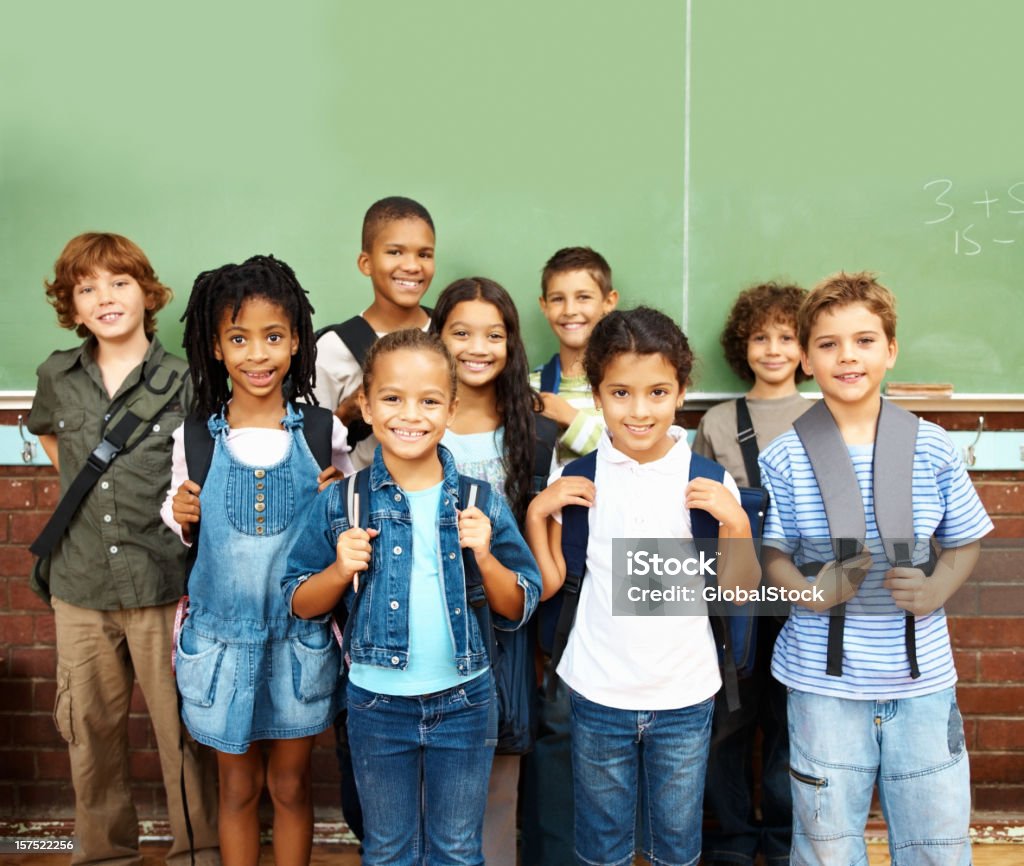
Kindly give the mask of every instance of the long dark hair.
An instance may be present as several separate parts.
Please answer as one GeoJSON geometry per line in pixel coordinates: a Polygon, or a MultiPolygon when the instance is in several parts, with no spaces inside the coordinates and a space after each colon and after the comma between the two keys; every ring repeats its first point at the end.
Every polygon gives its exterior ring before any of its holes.
{"type": "Polygon", "coordinates": [[[505,428],[502,461],[505,474],[505,495],[517,520],[522,524],[532,492],[535,431],[534,414],[542,405],[538,394],[530,388],[527,354],[522,341],[518,312],[508,292],[497,282],[483,277],[471,277],[457,280],[445,288],[437,300],[431,320],[430,332],[440,335],[447,320],[456,305],[466,301],[480,300],[491,304],[500,312],[506,332],[507,360],[504,368],[495,381],[496,407],[505,428]]]}
{"type": "Polygon", "coordinates": [[[313,388],[315,381],[315,340],[312,324],[312,308],[292,269],[285,263],[271,256],[256,255],[239,265],[229,264],[200,274],[196,279],[182,320],[186,323],[183,340],[195,391],[193,410],[201,418],[219,412],[230,397],[229,379],[225,365],[215,357],[213,350],[221,317],[229,308],[234,321],[246,299],[262,298],[281,307],[288,315],[299,342],[284,387],[284,399],[298,398],[314,404],[313,388]]]}

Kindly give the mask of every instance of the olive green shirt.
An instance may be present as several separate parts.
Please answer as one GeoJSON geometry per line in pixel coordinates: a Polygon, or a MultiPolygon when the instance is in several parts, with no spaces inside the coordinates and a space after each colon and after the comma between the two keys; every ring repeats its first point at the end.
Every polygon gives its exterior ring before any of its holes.
{"type": "MultiPolygon", "coordinates": [[[[160,518],[160,508],[170,481],[172,433],[184,421],[193,393],[189,376],[177,375],[171,387],[174,396],[163,412],[130,438],[127,447],[113,461],[87,495],[51,556],[49,582],[52,595],[76,606],[98,610],[132,609],[175,602],[183,592],[186,548],[160,518]]],[[[155,336],[140,366],[129,374],[112,400],[107,394],[95,356],[95,338],[89,338],[76,349],[55,352],[37,369],[38,385],[27,424],[32,434],[57,436],[61,489],[63,495],[103,436],[107,412],[116,410],[123,397],[137,387],[145,389],[144,376],[157,391],[166,385],[170,371],[160,366],[167,354],[155,336]]]]}

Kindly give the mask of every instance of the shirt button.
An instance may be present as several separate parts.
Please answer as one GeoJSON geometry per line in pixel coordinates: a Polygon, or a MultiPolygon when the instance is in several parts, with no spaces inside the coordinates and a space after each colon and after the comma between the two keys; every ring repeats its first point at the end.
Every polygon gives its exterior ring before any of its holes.
{"type": "Polygon", "coordinates": [[[394,655],[391,659],[392,666],[393,665],[397,665],[401,662],[400,661],[399,657],[395,656],[394,655]]]}
{"type": "Polygon", "coordinates": [[[159,424],[154,424],[152,430],[153,428],[153,432],[160,432],[160,428],[161,429],[159,424]]]}
{"type": "Polygon", "coordinates": [[[256,485],[256,489],[259,490],[263,490],[265,486],[264,482],[258,482],[256,485]]]}
{"type": "Polygon", "coordinates": [[[456,559],[456,555],[455,552],[450,552],[448,556],[450,560],[452,560],[456,559]]]}
{"type": "Polygon", "coordinates": [[[256,521],[258,524],[262,524],[265,520],[264,516],[260,515],[261,516],[257,516],[256,521]]]}
{"type": "Polygon", "coordinates": [[[390,603],[390,608],[393,610],[398,610],[400,606],[398,601],[393,599],[390,603]]]}
{"type": "Polygon", "coordinates": [[[256,501],[259,502],[264,502],[265,500],[265,494],[261,493],[257,493],[259,494],[256,494],[256,501]]]}
{"type": "Polygon", "coordinates": [[[65,427],[65,422],[62,420],[58,422],[58,427],[62,429],[65,427]]]}
{"type": "Polygon", "coordinates": [[[256,527],[256,531],[257,535],[262,535],[264,532],[264,527],[261,525],[256,527]]]}
{"type": "Polygon", "coordinates": [[[394,501],[399,502],[403,499],[402,498],[401,494],[396,493],[394,496],[394,501]]]}
{"type": "Polygon", "coordinates": [[[115,544],[114,546],[110,546],[109,549],[110,554],[117,554],[118,552],[118,548],[115,544]]]}
{"type": "Polygon", "coordinates": [[[108,514],[107,514],[103,516],[103,518],[104,522],[109,523],[112,521],[112,516],[108,514]]]}
{"type": "Polygon", "coordinates": [[[396,545],[393,549],[393,554],[396,555],[400,555],[402,554],[402,550],[401,546],[396,545]]]}
{"type": "Polygon", "coordinates": [[[255,511],[260,512],[264,511],[266,506],[263,502],[257,502],[254,506],[255,511]]]}
{"type": "Polygon", "coordinates": [[[460,615],[461,613],[461,608],[457,608],[459,607],[455,608],[454,612],[456,615],[460,615]]]}
{"type": "Polygon", "coordinates": [[[105,490],[109,489],[109,485],[110,486],[108,481],[103,481],[101,484],[101,489],[105,490]]]}
{"type": "Polygon", "coordinates": [[[266,472],[262,469],[254,469],[254,475],[257,479],[261,479],[265,477],[266,472]]]}

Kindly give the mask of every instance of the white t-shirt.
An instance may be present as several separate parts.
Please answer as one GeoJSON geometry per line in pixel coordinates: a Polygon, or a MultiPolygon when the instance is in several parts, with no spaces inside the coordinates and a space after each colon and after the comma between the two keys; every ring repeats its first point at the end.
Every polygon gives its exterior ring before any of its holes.
{"type": "MultiPolygon", "coordinates": [[[[572,688],[591,701],[611,707],[629,710],[666,710],[692,706],[713,696],[721,686],[716,650],[708,618],[696,616],[612,616],[612,538],[692,538],[689,510],[684,506],[691,454],[683,428],[672,426],[668,433],[677,442],[663,458],[642,464],[618,451],[606,433],[598,442],[595,481],[596,499],[589,513],[589,537],[586,568],[576,620],[556,673],[572,688]]],[[[731,476],[726,474],[724,484],[739,501],[739,492],[731,476]]]]}

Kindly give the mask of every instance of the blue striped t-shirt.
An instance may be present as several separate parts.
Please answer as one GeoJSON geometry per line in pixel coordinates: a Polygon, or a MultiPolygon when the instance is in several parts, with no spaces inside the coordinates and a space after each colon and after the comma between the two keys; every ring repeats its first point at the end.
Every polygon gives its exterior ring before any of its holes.
{"type": "MultiPolygon", "coordinates": [[[[944,610],[916,619],[916,648],[921,677],[911,680],[904,640],[904,614],[881,583],[888,568],[875,520],[873,502],[872,445],[848,446],[865,510],[867,543],[875,562],[855,597],[847,603],[841,678],[825,674],[829,616],[794,607],[778,639],[772,661],[772,675],[786,685],[802,691],[851,699],[905,698],[937,692],[957,682],[944,610]]],[[[913,501],[916,544],[914,563],[926,561],[928,541],[933,535],[944,549],[957,547],[980,539],[993,528],[956,449],[943,430],[932,422],[920,421],[913,462],[913,501]]],[[[763,484],[772,496],[764,532],[764,543],[791,555],[796,566],[809,562],[828,562],[834,558],[824,506],[808,457],[797,434],[792,430],[775,439],[759,456],[763,484]]]]}

